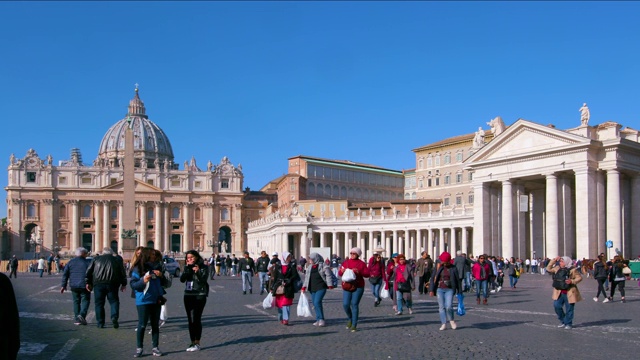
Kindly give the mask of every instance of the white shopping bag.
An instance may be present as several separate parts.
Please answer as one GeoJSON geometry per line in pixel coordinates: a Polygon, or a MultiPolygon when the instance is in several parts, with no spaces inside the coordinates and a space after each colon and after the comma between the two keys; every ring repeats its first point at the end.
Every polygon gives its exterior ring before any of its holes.
{"type": "Polygon", "coordinates": [[[356,276],[352,269],[349,269],[349,268],[345,270],[342,276],[342,281],[344,282],[348,282],[356,280],[356,276]]]}
{"type": "Polygon", "coordinates": [[[305,293],[301,293],[300,297],[298,301],[297,311],[297,315],[301,317],[310,317],[312,316],[308,300],[305,293]]]}
{"type": "Polygon", "coordinates": [[[269,292],[265,299],[264,299],[262,304],[264,309],[268,309],[273,307],[274,305],[275,300],[271,292],[269,292]]]}
{"type": "Polygon", "coordinates": [[[160,320],[163,321],[167,321],[168,319],[167,308],[166,304],[161,306],[160,320]]]}
{"type": "Polygon", "coordinates": [[[385,299],[389,298],[390,294],[389,295],[389,290],[385,285],[380,291],[380,297],[384,299],[385,299]]]}

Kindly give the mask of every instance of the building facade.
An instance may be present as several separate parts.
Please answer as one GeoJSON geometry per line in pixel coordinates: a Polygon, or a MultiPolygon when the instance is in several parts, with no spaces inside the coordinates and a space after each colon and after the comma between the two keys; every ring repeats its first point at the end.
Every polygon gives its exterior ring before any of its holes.
{"type": "Polygon", "coordinates": [[[125,128],[129,126],[133,129],[134,139],[136,227],[138,245],[155,247],[165,253],[181,253],[190,249],[210,250],[220,252],[241,251],[246,245],[242,223],[243,174],[241,165],[236,166],[225,156],[216,165],[209,161],[205,169],[201,169],[193,158],[181,166],[175,163],[171,143],[162,129],[148,118],[145,107],[136,89],[135,96],[129,103],[127,115],[108,129],[99,146],[99,152],[92,164],[85,164],[78,149],[72,150],[71,158],[54,165],[52,157],[42,158],[31,148],[24,157],[19,159],[12,155],[8,169],[7,204],[7,239],[2,247],[4,253],[15,253],[28,257],[32,253],[58,250],[65,254],[82,245],[93,253],[107,246],[122,253],[124,173],[123,169],[125,128]]]}

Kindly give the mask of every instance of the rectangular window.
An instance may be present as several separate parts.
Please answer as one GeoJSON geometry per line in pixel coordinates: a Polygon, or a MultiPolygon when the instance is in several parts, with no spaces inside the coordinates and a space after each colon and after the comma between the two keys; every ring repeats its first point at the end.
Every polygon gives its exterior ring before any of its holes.
{"type": "Polygon", "coordinates": [[[147,229],[152,230],[154,226],[153,225],[149,225],[148,224],[147,229]]]}
{"type": "Polygon", "coordinates": [[[468,202],[471,204],[475,203],[474,202],[474,195],[472,194],[471,193],[468,197],[468,202]]]}
{"type": "Polygon", "coordinates": [[[91,184],[92,182],[92,181],[91,177],[82,177],[81,179],[81,183],[84,184],[91,184]]]}
{"type": "Polygon", "coordinates": [[[26,180],[28,183],[32,183],[36,181],[36,172],[27,172],[26,175],[26,180]]]}
{"type": "Polygon", "coordinates": [[[461,183],[462,181],[462,174],[457,174],[456,177],[456,181],[457,183],[461,183]]]}
{"type": "Polygon", "coordinates": [[[325,210],[325,204],[321,204],[320,207],[320,209],[323,213],[325,210]]]}
{"type": "Polygon", "coordinates": [[[447,174],[444,178],[444,183],[445,185],[449,185],[450,183],[450,176],[448,175],[447,174]]]}
{"type": "Polygon", "coordinates": [[[341,204],[340,209],[342,211],[346,210],[345,209],[346,204],[345,206],[345,204],[341,204]]]}
{"type": "Polygon", "coordinates": [[[111,229],[117,229],[118,225],[116,224],[112,224],[111,227],[111,229]]]}
{"type": "Polygon", "coordinates": [[[195,181],[194,183],[194,187],[200,189],[198,188],[202,188],[202,182],[200,181],[195,181]]]}
{"type": "Polygon", "coordinates": [[[110,178],[110,184],[112,185],[116,183],[118,181],[117,178],[110,178]]]}
{"type": "Polygon", "coordinates": [[[334,211],[334,204],[329,204],[329,211],[334,211]]]}
{"type": "Polygon", "coordinates": [[[62,185],[66,185],[67,183],[67,178],[63,176],[59,177],[59,184],[62,185]]]}
{"type": "Polygon", "coordinates": [[[296,183],[292,182],[290,185],[290,191],[296,191],[296,183]]]}
{"type": "Polygon", "coordinates": [[[458,162],[462,162],[463,158],[463,154],[464,153],[460,152],[456,154],[456,161],[458,162]]]}
{"type": "Polygon", "coordinates": [[[299,205],[298,207],[299,213],[303,214],[305,210],[305,209],[304,205],[299,205]]]}
{"type": "Polygon", "coordinates": [[[180,226],[179,225],[176,225],[172,226],[172,229],[175,230],[179,230],[180,228],[180,226]]]}
{"type": "Polygon", "coordinates": [[[179,179],[177,180],[171,180],[171,186],[174,187],[180,187],[180,181],[179,179]]]}
{"type": "Polygon", "coordinates": [[[473,180],[473,174],[474,173],[470,172],[468,174],[468,180],[471,181],[473,180]]]}
{"type": "Polygon", "coordinates": [[[462,205],[462,197],[460,196],[456,196],[456,205],[458,206],[462,205]]]}
{"type": "Polygon", "coordinates": [[[440,178],[435,178],[435,186],[439,186],[440,184],[440,180],[439,182],[440,178]]]}
{"type": "Polygon", "coordinates": [[[154,180],[152,179],[147,179],[147,184],[154,186],[152,185],[154,185],[154,180]]]}
{"type": "Polygon", "coordinates": [[[449,206],[449,198],[445,198],[444,201],[444,206],[449,206]]]}
{"type": "Polygon", "coordinates": [[[222,189],[228,189],[229,187],[229,180],[227,179],[221,179],[221,185],[220,185],[222,189]]]}
{"type": "Polygon", "coordinates": [[[437,156],[435,158],[435,166],[440,166],[440,158],[441,157],[437,156]]]}
{"type": "Polygon", "coordinates": [[[309,211],[312,212],[314,212],[315,208],[315,207],[314,205],[310,205],[309,207],[309,211]]]}
{"type": "Polygon", "coordinates": [[[432,186],[432,179],[429,178],[427,181],[427,186],[430,187],[432,186]]]}

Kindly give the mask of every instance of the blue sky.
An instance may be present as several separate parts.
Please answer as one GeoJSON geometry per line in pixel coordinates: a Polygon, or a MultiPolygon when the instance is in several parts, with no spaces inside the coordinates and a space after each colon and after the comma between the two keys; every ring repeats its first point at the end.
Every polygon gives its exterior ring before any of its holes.
{"type": "MultiPolygon", "coordinates": [[[[43,158],[68,159],[71,148],[80,148],[86,164],[96,158],[100,141],[109,127],[124,116],[136,82],[150,118],[168,134],[178,164],[194,156],[202,169],[209,160],[217,164],[224,155],[244,168],[245,185],[255,190],[287,171],[287,158],[300,154],[333,159],[345,159],[400,170],[416,167],[413,149],[448,137],[473,132],[497,115],[509,125],[522,118],[564,129],[580,125],[579,107],[586,101],[591,109],[591,125],[610,120],[639,129],[640,71],[640,2],[57,2],[0,2],[0,114],[3,118],[0,163],[7,167],[10,153],[22,158],[31,147],[43,158]]],[[[2,189],[7,185],[6,172],[0,179],[2,189]]],[[[0,217],[6,216],[6,205],[0,207],[0,217]]]]}

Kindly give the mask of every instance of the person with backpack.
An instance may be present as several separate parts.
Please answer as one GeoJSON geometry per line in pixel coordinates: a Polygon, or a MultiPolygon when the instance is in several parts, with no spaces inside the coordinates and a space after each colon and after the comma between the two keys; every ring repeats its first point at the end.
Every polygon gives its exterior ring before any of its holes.
{"type": "Polygon", "coordinates": [[[553,289],[552,298],[554,301],[554,308],[560,323],[557,328],[573,329],[574,308],[576,303],[582,300],[581,294],[578,289],[577,284],[582,281],[582,277],[576,269],[572,267],[572,259],[567,256],[562,256],[551,260],[547,266],[546,271],[552,274],[553,282],[553,289]]]}
{"type": "Polygon", "coordinates": [[[315,326],[321,327],[325,326],[325,322],[322,302],[328,288],[329,289],[333,289],[331,268],[324,263],[322,256],[317,253],[311,253],[309,256],[309,260],[306,264],[304,280],[301,290],[302,293],[307,290],[309,291],[316,315],[316,322],[312,323],[315,326]]]}

